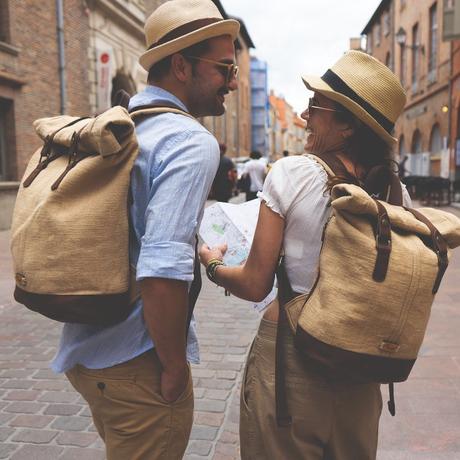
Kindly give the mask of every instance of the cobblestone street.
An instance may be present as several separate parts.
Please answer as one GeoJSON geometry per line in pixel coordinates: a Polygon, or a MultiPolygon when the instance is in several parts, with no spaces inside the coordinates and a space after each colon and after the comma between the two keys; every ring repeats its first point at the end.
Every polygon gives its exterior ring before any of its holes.
{"type": "MultiPolygon", "coordinates": [[[[12,298],[13,280],[8,245],[9,232],[0,233],[0,458],[16,460],[70,460],[77,459],[94,460],[105,459],[103,445],[94,429],[87,407],[63,376],[53,374],[47,367],[55,352],[61,326],[15,304],[12,298]]],[[[397,416],[393,418],[386,411],[387,389],[383,387],[384,407],[380,433],[379,460],[460,460],[460,298],[460,251],[456,251],[435,303],[428,333],[420,357],[408,382],[396,385],[397,416]]],[[[204,276],[204,288],[196,308],[202,364],[193,368],[195,392],[195,422],[186,456],[187,460],[210,459],[227,460],[239,458],[238,425],[239,385],[248,348],[257,327],[259,315],[252,309],[251,304],[232,297],[224,297],[223,290],[211,285],[204,276]]]]}

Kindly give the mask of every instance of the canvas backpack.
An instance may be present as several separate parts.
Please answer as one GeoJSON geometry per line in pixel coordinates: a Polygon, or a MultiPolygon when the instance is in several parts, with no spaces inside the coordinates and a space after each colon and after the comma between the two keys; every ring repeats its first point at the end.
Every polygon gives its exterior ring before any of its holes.
{"type": "MultiPolygon", "coordinates": [[[[387,200],[396,203],[392,204],[372,196],[358,184],[340,183],[332,187],[330,201],[331,215],[323,231],[318,273],[315,284],[308,294],[294,295],[282,263],[277,273],[279,289],[280,317],[278,328],[276,363],[276,400],[278,425],[283,426],[291,423],[284,388],[283,322],[287,322],[294,336],[295,347],[307,365],[335,381],[358,383],[390,383],[390,396],[389,409],[393,416],[395,412],[393,382],[401,382],[407,379],[416,359],[424,337],[433,301],[448,264],[451,249],[460,245],[460,219],[450,213],[431,208],[409,209],[402,206],[401,186],[397,176],[393,175],[387,179],[387,200]]],[[[323,167],[331,178],[337,175],[337,165],[330,158],[310,156],[323,167]]]]}
{"type": "Polygon", "coordinates": [[[124,107],[116,106],[94,118],[82,118],[67,116],[37,119],[33,126],[45,144],[32,157],[27,167],[18,192],[11,226],[11,247],[16,285],[14,296],[17,301],[30,309],[57,321],[101,325],[115,324],[127,318],[140,294],[135,279],[135,270],[129,265],[129,213],[128,206],[130,175],[138,150],[134,120],[169,112],[192,117],[176,107],[139,106],[131,115],[124,107]]]}

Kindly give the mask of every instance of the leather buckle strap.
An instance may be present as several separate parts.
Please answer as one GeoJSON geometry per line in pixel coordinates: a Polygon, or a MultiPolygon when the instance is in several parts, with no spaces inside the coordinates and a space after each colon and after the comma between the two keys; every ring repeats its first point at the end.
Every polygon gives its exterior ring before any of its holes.
{"type": "Polygon", "coordinates": [[[39,162],[34,170],[30,174],[23,182],[23,187],[26,188],[30,186],[31,184],[39,174],[42,171],[47,167],[49,163],[62,156],[62,153],[57,153],[52,156],[52,147],[55,135],[62,130],[75,124],[82,120],[89,118],[87,117],[81,117],[73,120],[69,123],[63,126],[51,134],[46,136],[43,147],[40,154],[39,162]]]}
{"type": "Polygon", "coordinates": [[[385,280],[388,269],[390,255],[392,246],[391,241],[391,223],[387,212],[384,206],[377,200],[375,200],[378,210],[376,236],[376,242],[377,256],[373,274],[373,278],[375,281],[382,282],[385,280]]]}
{"type": "Polygon", "coordinates": [[[442,279],[449,263],[448,256],[448,246],[441,234],[428,218],[418,211],[417,210],[405,207],[404,209],[412,214],[418,220],[425,224],[430,230],[432,242],[432,250],[436,253],[438,260],[438,272],[433,286],[432,293],[435,294],[438,292],[442,279]]]}

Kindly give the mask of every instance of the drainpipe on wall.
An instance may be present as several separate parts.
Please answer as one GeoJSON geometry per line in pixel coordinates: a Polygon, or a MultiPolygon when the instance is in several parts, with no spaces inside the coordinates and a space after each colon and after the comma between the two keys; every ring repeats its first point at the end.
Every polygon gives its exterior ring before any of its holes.
{"type": "Polygon", "coordinates": [[[59,66],[58,68],[60,84],[60,114],[66,114],[67,99],[67,95],[65,81],[65,58],[64,35],[64,28],[63,5],[63,0],[56,0],[57,31],[58,48],[59,66]]]}
{"type": "MultiPolygon", "coordinates": [[[[452,142],[452,112],[453,106],[452,102],[452,98],[453,62],[453,43],[454,42],[450,41],[450,49],[449,72],[448,100],[448,128],[447,143],[447,147],[449,151],[449,178],[454,181],[455,177],[455,166],[452,170],[452,152],[455,154],[455,142],[452,142]]],[[[454,166],[455,164],[455,156],[454,157],[454,166]]]]}

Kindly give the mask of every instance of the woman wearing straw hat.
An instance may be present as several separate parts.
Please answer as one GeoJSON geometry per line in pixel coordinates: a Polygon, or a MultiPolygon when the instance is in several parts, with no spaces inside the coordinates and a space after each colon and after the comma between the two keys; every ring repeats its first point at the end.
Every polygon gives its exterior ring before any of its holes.
{"type": "MultiPolygon", "coordinates": [[[[376,457],[378,425],[382,404],[379,384],[348,384],[334,382],[302,363],[294,348],[292,333],[287,333],[285,346],[286,360],[285,366],[287,402],[293,421],[288,427],[278,427],[275,412],[275,347],[279,309],[274,302],[265,313],[248,357],[241,395],[241,453],[243,459],[367,460],[376,457]]],[[[259,196],[261,200],[259,219],[250,255],[242,267],[225,267],[222,261],[226,246],[211,249],[204,245],[199,254],[210,279],[239,297],[255,301],[261,301],[271,290],[281,248],[285,254],[285,266],[290,285],[295,293],[308,293],[312,288],[317,274],[322,232],[330,213],[328,205],[330,184],[326,172],[320,164],[308,156],[292,156],[281,159],[274,165],[259,196]]],[[[392,147],[396,141],[391,134],[395,123],[405,104],[404,91],[395,75],[377,60],[362,52],[350,51],[321,77],[303,77],[304,84],[315,93],[302,115],[307,122],[306,152],[323,157],[327,154],[339,160],[350,177],[361,183],[371,168],[380,165],[390,167],[392,147]]],[[[410,206],[410,198],[404,190],[404,202],[410,206]]]]}

